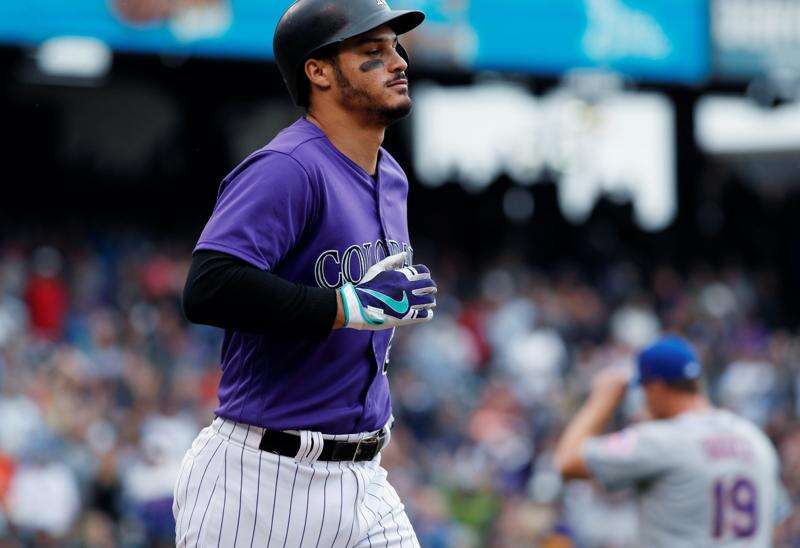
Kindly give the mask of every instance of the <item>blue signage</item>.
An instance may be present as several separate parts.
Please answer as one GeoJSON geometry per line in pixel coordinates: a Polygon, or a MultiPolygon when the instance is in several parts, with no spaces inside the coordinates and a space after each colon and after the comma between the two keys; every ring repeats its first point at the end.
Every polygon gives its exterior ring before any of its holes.
{"type": "Polygon", "coordinates": [[[170,0],[12,0],[0,2],[0,41],[31,45],[39,44],[49,38],[61,36],[86,36],[98,38],[117,51],[160,53],[195,55],[272,58],[272,34],[283,10],[290,2],[270,0],[188,0],[177,2],[170,0]]]}
{"type": "MultiPolygon", "coordinates": [[[[707,0],[393,0],[393,8],[418,8],[429,14],[426,24],[406,39],[416,61],[430,66],[527,72],[556,75],[573,68],[602,66],[643,80],[695,83],[706,78],[710,69],[710,36],[707,0]]],[[[55,36],[90,36],[100,39],[116,50],[195,55],[272,58],[272,33],[289,0],[36,0],[0,1],[0,42],[35,45],[55,36]]]]}
{"type": "MultiPolygon", "coordinates": [[[[440,51],[438,58],[473,68],[535,72],[556,75],[573,68],[600,67],[618,71],[638,79],[692,83],[704,80],[710,71],[710,32],[708,4],[706,0],[482,0],[443,2],[432,0],[395,0],[394,6],[417,7],[429,13],[429,23],[418,32],[429,37],[423,43],[435,52],[455,43],[452,54],[440,51]]],[[[427,55],[424,50],[416,55],[427,55]]]]}

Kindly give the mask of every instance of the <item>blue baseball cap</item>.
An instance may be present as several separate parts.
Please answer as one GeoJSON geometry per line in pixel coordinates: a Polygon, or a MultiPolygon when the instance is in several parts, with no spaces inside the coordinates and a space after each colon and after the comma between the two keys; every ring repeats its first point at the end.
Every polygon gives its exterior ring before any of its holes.
{"type": "Polygon", "coordinates": [[[685,339],[675,336],[666,336],[647,347],[638,355],[638,368],[636,381],[641,385],[656,380],[661,380],[668,383],[685,380],[699,379],[702,373],[702,368],[694,350],[685,339]]]}

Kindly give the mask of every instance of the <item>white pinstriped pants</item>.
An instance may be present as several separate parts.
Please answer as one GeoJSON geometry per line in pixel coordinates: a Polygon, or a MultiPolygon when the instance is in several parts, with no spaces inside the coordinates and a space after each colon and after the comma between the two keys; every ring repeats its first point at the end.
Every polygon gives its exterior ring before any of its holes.
{"type": "Polygon", "coordinates": [[[176,520],[176,543],[178,547],[342,547],[419,547],[418,541],[398,495],[387,480],[387,472],[380,465],[380,454],[375,460],[354,463],[316,461],[324,439],[355,441],[372,433],[332,436],[307,431],[301,432],[301,447],[295,458],[276,455],[258,449],[263,429],[217,418],[199,434],[184,458],[174,491],[173,513],[176,520]]]}

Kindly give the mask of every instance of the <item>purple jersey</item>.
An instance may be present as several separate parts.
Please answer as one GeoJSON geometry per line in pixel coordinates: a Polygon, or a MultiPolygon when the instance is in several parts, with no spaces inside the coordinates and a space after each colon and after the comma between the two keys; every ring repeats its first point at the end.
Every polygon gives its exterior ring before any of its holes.
{"type": "MultiPolygon", "coordinates": [[[[371,265],[390,254],[408,250],[411,261],[406,209],[408,180],[397,162],[382,148],[379,154],[378,173],[375,179],[334,147],[318,127],[302,118],[281,132],[271,143],[249,156],[222,181],[215,209],[194,250],[211,250],[227,253],[294,283],[333,288],[348,282],[357,283],[371,265]]],[[[392,330],[371,332],[346,329],[334,331],[325,340],[312,340],[297,336],[252,334],[229,330],[225,334],[222,351],[218,416],[265,428],[284,430],[311,430],[329,434],[353,433],[379,429],[388,421],[391,411],[389,388],[383,365],[387,359],[392,330]]]]}

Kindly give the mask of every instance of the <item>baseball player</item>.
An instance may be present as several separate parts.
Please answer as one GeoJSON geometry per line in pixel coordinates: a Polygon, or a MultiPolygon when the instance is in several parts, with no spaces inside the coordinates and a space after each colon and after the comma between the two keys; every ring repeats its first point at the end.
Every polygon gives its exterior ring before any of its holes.
{"type": "Polygon", "coordinates": [[[754,424],[727,411],[712,407],[701,387],[701,367],[693,350],[684,340],[677,337],[666,337],[645,349],[638,358],[638,381],[643,388],[649,413],[655,419],[607,436],[599,436],[624,396],[629,382],[629,374],[619,369],[609,369],[600,373],[588,400],[567,427],[556,449],[556,464],[564,478],[594,478],[607,488],[634,487],[638,498],[640,546],[656,548],[733,546],[753,548],[772,546],[773,527],[786,515],[785,493],[780,482],[778,457],[769,440],[754,424]]]}
{"type": "Polygon", "coordinates": [[[184,295],[184,310],[190,321],[224,328],[218,408],[215,421],[201,432],[185,456],[174,491],[177,546],[309,547],[418,546],[412,526],[380,463],[380,451],[389,441],[391,406],[386,367],[394,328],[432,320],[436,287],[426,266],[413,266],[406,211],[408,181],[401,167],[381,145],[387,125],[410,114],[411,106],[406,75],[408,57],[397,37],[423,23],[422,12],[393,10],[382,0],[298,0],[282,16],[273,38],[276,59],[293,101],[307,110],[304,116],[242,162],[222,182],[215,207],[195,249],[184,295]]]}

